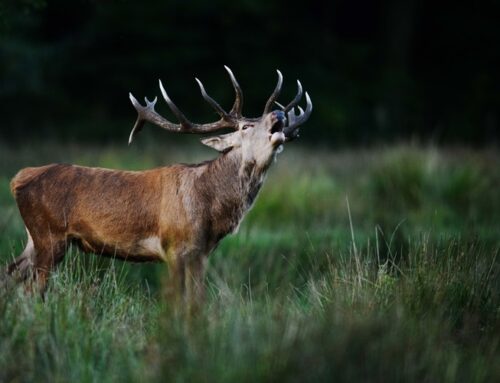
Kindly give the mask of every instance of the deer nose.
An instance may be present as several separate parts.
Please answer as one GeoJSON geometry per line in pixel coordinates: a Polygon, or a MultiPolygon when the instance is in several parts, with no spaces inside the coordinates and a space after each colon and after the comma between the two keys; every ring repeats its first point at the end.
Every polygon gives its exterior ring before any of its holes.
{"type": "Polygon", "coordinates": [[[284,121],[286,118],[285,113],[283,111],[279,111],[275,110],[277,111],[273,111],[274,116],[280,121],[284,121]]]}

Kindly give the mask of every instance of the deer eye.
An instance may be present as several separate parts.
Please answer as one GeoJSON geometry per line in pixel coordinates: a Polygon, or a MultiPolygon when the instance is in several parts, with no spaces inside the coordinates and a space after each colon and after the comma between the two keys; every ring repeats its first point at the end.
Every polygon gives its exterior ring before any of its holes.
{"type": "Polygon", "coordinates": [[[245,129],[251,128],[255,125],[252,124],[246,124],[242,126],[242,130],[247,130],[245,129]]]}

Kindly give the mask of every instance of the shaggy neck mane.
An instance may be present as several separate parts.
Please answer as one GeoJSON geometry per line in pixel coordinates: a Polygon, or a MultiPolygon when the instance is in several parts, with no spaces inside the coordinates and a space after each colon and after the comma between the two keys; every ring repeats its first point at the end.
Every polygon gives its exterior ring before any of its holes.
{"type": "Polygon", "coordinates": [[[204,192],[211,201],[210,209],[212,228],[216,237],[226,235],[226,234],[237,230],[240,222],[253,203],[258,194],[263,182],[269,166],[260,169],[255,163],[243,164],[241,149],[237,148],[224,153],[217,158],[209,162],[204,164],[204,170],[200,176],[200,185],[203,185],[204,192]]]}

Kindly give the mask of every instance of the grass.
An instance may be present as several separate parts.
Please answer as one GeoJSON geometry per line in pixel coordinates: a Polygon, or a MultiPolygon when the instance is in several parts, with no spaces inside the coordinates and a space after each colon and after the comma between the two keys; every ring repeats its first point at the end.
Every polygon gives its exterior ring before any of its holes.
{"type": "MultiPolygon", "coordinates": [[[[189,323],[162,299],[161,286],[166,273],[163,265],[138,265],[100,259],[71,249],[61,267],[53,274],[45,303],[19,289],[0,293],[0,382],[50,381],[117,382],[195,381],[240,382],[275,381],[491,382],[500,380],[500,197],[499,153],[495,150],[438,149],[401,146],[378,149],[334,152],[293,148],[284,152],[274,166],[257,201],[237,235],[226,238],[209,260],[207,302],[197,317],[189,323]]],[[[72,162],[88,165],[139,169],[174,162],[189,162],[208,158],[209,152],[144,144],[146,149],[47,144],[10,148],[0,144],[0,259],[3,264],[21,251],[25,240],[23,226],[7,187],[10,179],[20,167],[57,161],[72,162]]]]}

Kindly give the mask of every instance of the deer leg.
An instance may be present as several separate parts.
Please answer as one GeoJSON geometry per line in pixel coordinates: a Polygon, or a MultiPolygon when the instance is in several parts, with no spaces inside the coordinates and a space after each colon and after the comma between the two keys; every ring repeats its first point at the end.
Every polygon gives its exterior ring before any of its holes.
{"type": "Polygon", "coordinates": [[[12,263],[8,265],[7,270],[7,274],[12,276],[14,274],[15,278],[18,282],[24,281],[29,277],[31,272],[32,272],[33,264],[36,253],[34,246],[33,240],[28,230],[26,229],[28,237],[28,241],[23,251],[12,263]]]}
{"type": "Polygon", "coordinates": [[[26,248],[21,255],[17,257],[14,261],[7,266],[7,274],[14,277],[17,281],[21,282],[25,280],[29,277],[30,272],[32,269],[33,263],[34,251],[32,250],[30,251],[26,248]]]}
{"type": "Polygon", "coordinates": [[[54,237],[49,237],[39,244],[35,240],[36,257],[35,255],[34,266],[33,281],[43,298],[46,289],[48,276],[54,267],[61,262],[64,257],[66,249],[66,241],[63,239],[58,239],[54,237]]]}
{"type": "Polygon", "coordinates": [[[181,305],[184,298],[185,286],[185,266],[184,257],[180,256],[172,256],[167,259],[168,268],[169,273],[168,278],[165,285],[165,294],[168,301],[172,303],[175,308],[181,305]]]}
{"type": "Polygon", "coordinates": [[[205,298],[205,280],[204,282],[207,259],[207,257],[201,254],[197,254],[186,262],[186,283],[187,303],[189,312],[191,315],[195,314],[201,306],[205,298]]]}

